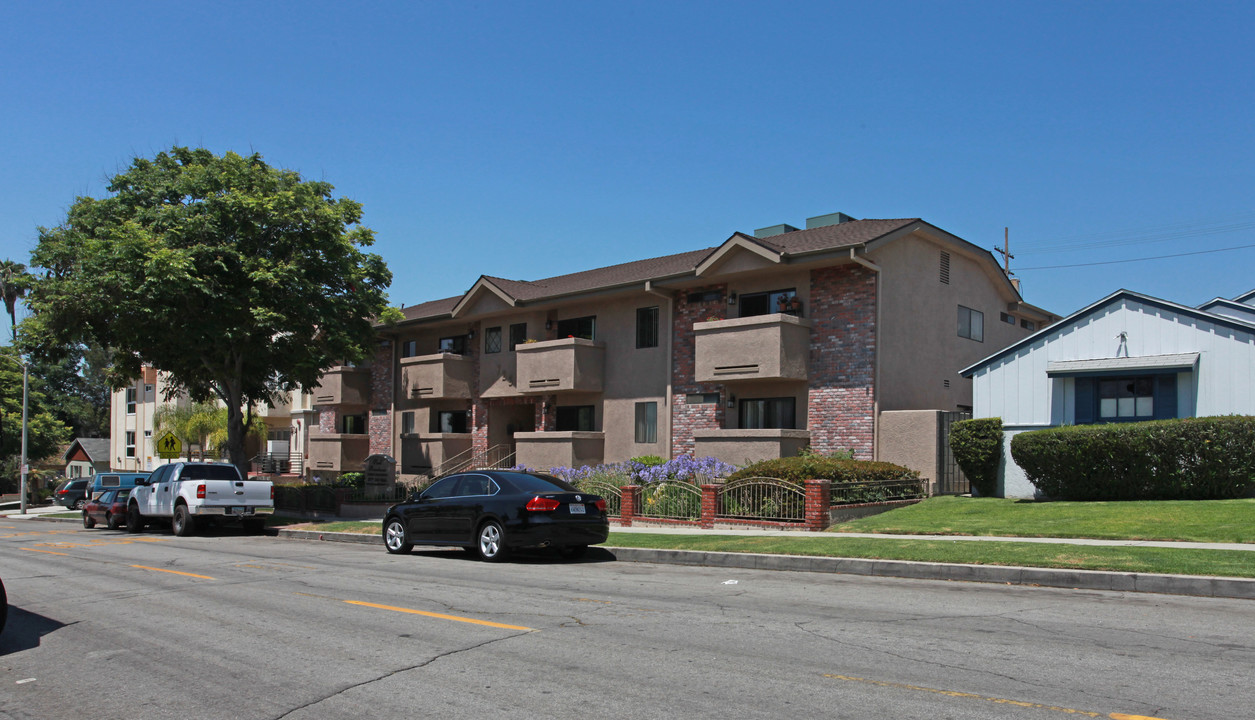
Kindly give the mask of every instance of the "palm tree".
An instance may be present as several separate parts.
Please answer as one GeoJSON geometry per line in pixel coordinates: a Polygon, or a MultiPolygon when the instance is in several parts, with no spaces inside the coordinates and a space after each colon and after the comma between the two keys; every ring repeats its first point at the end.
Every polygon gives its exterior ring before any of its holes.
{"type": "Polygon", "coordinates": [[[26,270],[26,265],[7,259],[0,262],[0,292],[3,296],[6,310],[10,317],[13,342],[16,346],[16,305],[18,300],[24,298],[33,278],[26,270]]]}
{"type": "MultiPolygon", "coordinates": [[[[170,432],[188,443],[197,445],[203,453],[208,454],[225,447],[227,432],[227,409],[214,401],[189,404],[166,404],[159,407],[154,415],[154,432],[159,437],[166,432],[170,432]]],[[[259,416],[254,416],[254,421],[250,427],[246,429],[247,433],[264,440],[266,436],[265,421],[259,416]]]]}

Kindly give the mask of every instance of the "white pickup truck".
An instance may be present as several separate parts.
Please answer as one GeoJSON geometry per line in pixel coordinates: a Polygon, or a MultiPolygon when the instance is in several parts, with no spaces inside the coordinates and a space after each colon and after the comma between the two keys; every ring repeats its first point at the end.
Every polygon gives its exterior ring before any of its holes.
{"type": "Polygon", "coordinates": [[[264,518],[274,512],[274,498],[273,483],[263,480],[244,480],[235,466],[225,463],[177,462],[158,467],[147,479],[137,480],[129,496],[125,527],[129,533],[140,533],[150,522],[170,522],[175,535],[186,536],[193,534],[198,524],[212,525],[221,522],[240,522],[249,533],[259,533],[264,526],[264,518]]]}

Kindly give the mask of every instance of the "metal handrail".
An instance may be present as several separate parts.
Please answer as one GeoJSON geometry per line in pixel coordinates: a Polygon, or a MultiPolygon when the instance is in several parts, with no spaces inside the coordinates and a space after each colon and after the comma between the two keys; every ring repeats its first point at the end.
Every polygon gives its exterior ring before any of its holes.
{"type": "Polygon", "coordinates": [[[438,468],[433,469],[432,480],[469,469],[501,469],[511,467],[515,456],[514,452],[508,445],[500,444],[464,460],[462,456],[469,454],[469,450],[459,454],[441,464],[438,468]]]}

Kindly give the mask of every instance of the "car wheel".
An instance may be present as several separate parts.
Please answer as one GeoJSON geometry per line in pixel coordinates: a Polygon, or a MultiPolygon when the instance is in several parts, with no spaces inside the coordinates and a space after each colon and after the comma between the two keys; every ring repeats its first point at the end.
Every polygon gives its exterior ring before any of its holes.
{"type": "Polygon", "coordinates": [[[190,514],[186,505],[179,505],[175,507],[172,523],[172,528],[175,535],[181,537],[186,537],[193,534],[195,521],[190,514]]]}
{"type": "Polygon", "coordinates": [[[95,520],[91,518],[87,512],[83,511],[82,515],[83,519],[83,524],[85,528],[89,529],[93,528],[96,524],[95,520]]]}
{"type": "Polygon", "coordinates": [[[476,548],[479,556],[482,560],[489,562],[495,562],[500,560],[505,556],[504,535],[503,527],[497,522],[490,520],[483,524],[478,532],[476,548]]]}
{"type": "Polygon", "coordinates": [[[122,523],[120,518],[110,513],[106,513],[106,524],[108,529],[113,530],[118,530],[122,523]]]}
{"type": "Polygon", "coordinates": [[[126,531],[129,533],[140,533],[144,528],[145,522],[136,505],[132,505],[128,509],[126,517],[126,531]]]}
{"type": "Polygon", "coordinates": [[[390,518],[385,521],[383,533],[385,546],[388,552],[394,554],[408,554],[412,549],[413,545],[407,541],[404,523],[398,518],[390,518]]]}
{"type": "Polygon", "coordinates": [[[75,500],[72,506],[72,509],[78,510],[82,509],[85,503],[85,499],[81,498],[75,500]]]}
{"type": "Polygon", "coordinates": [[[3,631],[7,621],[7,595],[2,581],[0,581],[0,631],[3,631]]]}
{"type": "Polygon", "coordinates": [[[587,552],[589,546],[583,545],[574,545],[560,548],[559,552],[561,557],[565,559],[572,560],[582,558],[587,552]]]}

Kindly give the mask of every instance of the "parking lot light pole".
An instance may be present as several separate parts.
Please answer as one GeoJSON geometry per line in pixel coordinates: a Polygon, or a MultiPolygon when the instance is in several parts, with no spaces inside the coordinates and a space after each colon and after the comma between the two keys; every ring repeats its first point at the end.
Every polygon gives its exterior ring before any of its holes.
{"type": "Polygon", "coordinates": [[[27,486],[28,467],[27,463],[28,399],[28,363],[23,359],[23,411],[22,418],[21,461],[20,508],[20,514],[25,515],[27,511],[27,486]]]}

